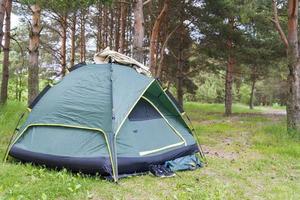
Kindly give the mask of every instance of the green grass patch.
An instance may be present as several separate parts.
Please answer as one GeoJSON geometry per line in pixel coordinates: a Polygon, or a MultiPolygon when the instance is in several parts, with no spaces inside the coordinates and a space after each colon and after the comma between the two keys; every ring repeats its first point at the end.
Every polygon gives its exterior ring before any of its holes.
{"type": "MultiPolygon", "coordinates": [[[[224,104],[209,104],[193,102],[187,102],[184,107],[186,111],[193,111],[197,110],[198,112],[207,113],[224,113],[225,109],[224,104]]],[[[234,104],[232,107],[232,112],[235,113],[258,113],[261,111],[259,108],[251,109],[248,108],[250,107],[242,104],[234,104]]]]}
{"type": "Polygon", "coordinates": [[[21,114],[26,111],[26,108],[24,104],[19,102],[8,102],[6,105],[0,106],[0,160],[4,156],[4,152],[8,144],[9,139],[11,136],[16,126],[18,120],[21,114]]]}
{"type": "Polygon", "coordinates": [[[268,154],[278,154],[282,156],[288,156],[296,158],[300,158],[300,139],[297,137],[289,135],[287,132],[285,124],[281,123],[277,124],[274,124],[266,126],[259,132],[256,133],[253,138],[254,143],[256,148],[268,154]]]}
{"type": "MultiPolygon", "coordinates": [[[[260,108],[253,110],[244,105],[233,105],[234,116],[230,117],[223,117],[224,106],[220,104],[203,104],[188,102],[185,106],[188,115],[192,117],[197,134],[207,154],[208,165],[201,169],[194,171],[179,172],[177,177],[162,179],[147,175],[121,179],[117,184],[104,180],[97,176],[90,176],[72,173],[65,170],[60,171],[47,169],[40,166],[34,166],[11,161],[7,163],[0,163],[0,199],[58,199],[62,200],[69,199],[106,199],[176,199],[180,200],[199,199],[293,199],[300,200],[300,140],[287,134],[285,127],[285,117],[264,115],[260,108]]],[[[5,106],[0,108],[0,157],[2,158],[12,132],[20,114],[26,110],[26,106],[22,103],[10,102],[5,106]]]]}

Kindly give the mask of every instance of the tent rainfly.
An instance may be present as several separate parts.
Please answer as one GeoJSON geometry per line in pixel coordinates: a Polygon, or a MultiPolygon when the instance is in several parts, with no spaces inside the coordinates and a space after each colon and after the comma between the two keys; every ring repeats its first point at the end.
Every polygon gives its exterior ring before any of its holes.
{"type": "Polygon", "coordinates": [[[30,106],[30,112],[27,119],[12,139],[5,156],[5,161],[9,155],[24,162],[30,162],[56,168],[65,168],[75,171],[94,174],[98,173],[104,176],[110,176],[117,182],[119,175],[131,174],[148,171],[150,165],[163,163],[197,153],[200,149],[190,129],[184,119],[182,114],[171,96],[163,89],[157,80],[137,72],[134,68],[112,63],[105,64],[96,64],[82,65],[69,73],[58,83],[53,86],[47,86],[30,106]]]}

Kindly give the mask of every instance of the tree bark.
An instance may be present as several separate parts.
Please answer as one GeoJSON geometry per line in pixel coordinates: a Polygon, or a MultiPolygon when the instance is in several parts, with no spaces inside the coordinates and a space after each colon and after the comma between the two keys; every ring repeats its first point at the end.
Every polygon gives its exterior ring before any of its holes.
{"type": "Polygon", "coordinates": [[[300,63],[299,58],[298,35],[298,8],[299,4],[298,0],[289,0],[288,5],[288,37],[287,35],[288,45],[287,51],[288,65],[289,72],[288,79],[288,84],[289,86],[287,102],[287,127],[289,131],[300,133],[300,63]]]}
{"type": "Polygon", "coordinates": [[[4,41],[4,45],[3,49],[4,53],[3,58],[2,75],[0,103],[0,104],[4,104],[7,102],[8,96],[8,91],[9,71],[9,57],[10,45],[10,41],[11,35],[10,37],[11,19],[11,14],[12,4],[12,0],[7,0],[5,6],[6,15],[5,18],[5,26],[4,41]]]}
{"type": "Polygon", "coordinates": [[[177,95],[177,99],[178,103],[182,108],[183,106],[183,94],[184,96],[183,87],[183,77],[182,66],[183,62],[182,57],[182,52],[180,52],[179,58],[177,62],[178,67],[177,76],[176,86],[177,92],[176,91],[177,95]]]}
{"type": "Polygon", "coordinates": [[[76,33],[76,26],[77,18],[76,13],[77,15],[76,11],[75,11],[72,18],[71,34],[71,52],[70,65],[71,67],[74,66],[75,62],[75,49],[76,33]]]}
{"type": "Polygon", "coordinates": [[[226,75],[225,80],[225,114],[226,116],[230,116],[232,113],[232,94],[233,78],[233,74],[234,60],[231,55],[229,55],[227,63],[226,75]]]}
{"type": "MultiPolygon", "coordinates": [[[[2,45],[3,35],[4,35],[3,28],[5,13],[5,8],[7,0],[0,0],[0,41],[2,45]]],[[[1,46],[0,48],[1,50],[1,46]]]]}
{"type": "Polygon", "coordinates": [[[129,7],[128,5],[127,18],[127,23],[126,30],[127,28],[126,33],[127,33],[126,36],[125,44],[124,51],[125,49],[125,54],[131,57],[133,56],[133,53],[130,47],[131,43],[132,40],[133,42],[133,26],[131,14],[133,12],[133,8],[132,3],[129,7]]]}
{"type": "Polygon", "coordinates": [[[103,39],[104,47],[105,49],[108,45],[108,13],[109,15],[107,7],[104,4],[103,13],[103,39]]]}
{"type": "Polygon", "coordinates": [[[30,37],[29,46],[29,58],[28,79],[28,104],[29,106],[34,99],[35,99],[39,92],[39,50],[40,40],[41,24],[40,20],[41,10],[40,6],[36,4],[35,4],[30,7],[33,14],[32,15],[31,29],[29,39],[30,37]]]}
{"type": "Polygon", "coordinates": [[[170,0],[165,0],[164,3],[164,5],[160,13],[156,19],[152,29],[150,41],[150,49],[149,62],[150,70],[153,75],[157,76],[157,57],[158,55],[156,54],[157,50],[158,43],[158,39],[160,28],[165,17],[166,16],[169,5],[170,0]]]}
{"type": "MultiPolygon", "coordinates": [[[[179,34],[180,34],[181,37],[180,38],[178,50],[177,63],[177,72],[176,76],[177,80],[176,80],[177,98],[178,103],[182,108],[183,106],[183,97],[184,93],[183,88],[183,67],[184,63],[183,56],[183,50],[184,50],[182,46],[183,44],[183,38],[182,29],[179,34]]],[[[181,23],[183,23],[182,21],[181,23]]]]}
{"type": "Polygon", "coordinates": [[[85,32],[86,16],[86,11],[83,9],[81,9],[80,16],[80,62],[84,62],[86,59],[86,39],[85,32]]]}
{"type": "Polygon", "coordinates": [[[134,5],[134,11],[133,9],[134,15],[134,27],[133,46],[133,58],[142,63],[143,61],[143,49],[144,31],[144,23],[143,4],[143,0],[135,0],[134,5]]]}
{"type": "Polygon", "coordinates": [[[287,115],[287,128],[288,132],[295,132],[300,135],[300,67],[298,37],[298,14],[299,0],[288,0],[288,34],[287,38],[279,22],[278,14],[277,9],[277,4],[276,0],[272,0],[273,7],[273,11],[274,17],[273,21],[282,41],[286,47],[287,51],[287,65],[289,70],[288,81],[288,92],[286,105],[287,115]]]}
{"type": "MultiPolygon", "coordinates": [[[[233,44],[232,37],[230,34],[229,37],[227,41],[227,48],[228,56],[226,72],[225,83],[225,116],[230,116],[232,113],[232,96],[233,78],[233,70],[235,62],[235,60],[232,54],[233,44]]],[[[234,23],[233,19],[229,19],[229,24],[228,24],[230,27],[232,31],[233,29],[234,23]]]]}
{"type": "Polygon", "coordinates": [[[270,20],[274,23],[275,27],[279,34],[286,48],[288,48],[289,44],[288,45],[288,40],[280,24],[279,17],[278,18],[277,4],[276,0],[272,0],[273,14],[273,19],[270,20]]]}
{"type": "Polygon", "coordinates": [[[18,100],[18,96],[19,86],[19,75],[17,72],[16,76],[15,85],[15,100],[18,100]]]}
{"type": "Polygon", "coordinates": [[[127,7],[126,3],[121,3],[121,7],[120,22],[120,40],[119,45],[120,53],[124,53],[125,43],[125,38],[126,40],[125,36],[126,26],[127,7]]]}
{"type": "Polygon", "coordinates": [[[109,23],[110,21],[109,26],[109,45],[110,49],[115,49],[113,48],[114,34],[113,35],[114,28],[114,23],[115,25],[114,18],[114,9],[110,8],[108,11],[109,15],[109,23]]]}
{"type": "Polygon", "coordinates": [[[67,15],[66,15],[61,18],[61,53],[60,51],[61,57],[61,64],[62,72],[62,76],[65,76],[67,71],[66,66],[67,68],[66,63],[66,47],[67,31],[67,15]]]}
{"type": "Polygon", "coordinates": [[[250,109],[254,109],[254,94],[256,81],[256,77],[253,77],[252,79],[252,83],[250,96],[249,107],[250,109]]]}
{"type": "Polygon", "coordinates": [[[99,51],[103,48],[102,43],[102,27],[103,29],[102,22],[102,12],[103,12],[102,8],[102,4],[100,3],[98,3],[97,6],[98,11],[97,20],[97,35],[96,42],[97,46],[96,48],[96,52],[101,52],[99,51]]]}
{"type": "Polygon", "coordinates": [[[120,14],[121,16],[120,12],[121,4],[118,4],[116,8],[117,8],[115,12],[116,15],[115,20],[115,40],[114,38],[115,43],[114,47],[115,51],[119,51],[120,37],[120,14]]]}

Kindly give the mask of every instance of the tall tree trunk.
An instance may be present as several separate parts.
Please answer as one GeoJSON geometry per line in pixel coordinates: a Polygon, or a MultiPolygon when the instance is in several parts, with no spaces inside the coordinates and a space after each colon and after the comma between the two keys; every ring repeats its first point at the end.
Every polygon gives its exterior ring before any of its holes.
{"type": "Polygon", "coordinates": [[[118,4],[116,8],[117,8],[115,12],[116,13],[115,22],[115,40],[114,38],[115,43],[114,47],[115,51],[119,51],[120,37],[120,14],[121,16],[120,12],[121,4],[118,4]]]}
{"type": "Polygon", "coordinates": [[[183,64],[181,52],[180,53],[179,58],[177,62],[178,71],[177,72],[177,78],[176,76],[177,80],[176,83],[177,99],[178,103],[182,108],[183,104],[183,94],[184,96],[183,87],[183,79],[182,64],[183,64]]]}
{"type": "Polygon", "coordinates": [[[120,40],[119,44],[120,48],[120,53],[124,53],[125,43],[126,37],[125,39],[126,24],[127,8],[127,4],[125,3],[121,3],[121,7],[120,22],[120,40]]]}
{"type": "MultiPolygon", "coordinates": [[[[233,77],[233,72],[235,61],[232,51],[233,49],[233,45],[232,36],[230,35],[227,41],[227,48],[228,56],[226,72],[225,83],[225,116],[228,116],[232,114],[232,97],[233,77]]],[[[233,19],[229,19],[229,25],[231,29],[233,29],[234,23],[233,19]]]]}
{"type": "Polygon", "coordinates": [[[134,15],[134,27],[133,46],[133,58],[142,63],[143,61],[143,49],[144,31],[144,23],[143,4],[143,0],[135,0],[134,3],[134,11],[133,9],[134,15]]]}
{"type": "Polygon", "coordinates": [[[114,37],[114,33],[113,35],[114,29],[114,9],[112,9],[111,6],[109,10],[108,10],[110,18],[109,16],[109,23],[110,21],[109,26],[109,45],[110,49],[114,49],[113,47],[114,37]]]}
{"type": "Polygon", "coordinates": [[[81,8],[80,17],[80,62],[84,62],[86,59],[86,39],[85,32],[86,16],[86,10],[82,9],[81,8]]]}
{"type": "Polygon", "coordinates": [[[157,76],[157,72],[156,74],[157,68],[157,53],[156,53],[158,50],[157,45],[158,47],[158,40],[160,29],[160,28],[165,17],[166,16],[169,5],[170,0],[165,0],[164,3],[164,5],[160,13],[156,19],[152,29],[150,41],[150,56],[149,62],[150,70],[153,75],[157,76]]]}
{"type": "Polygon", "coordinates": [[[66,63],[66,47],[67,31],[67,15],[66,15],[61,18],[61,53],[60,51],[61,57],[61,61],[62,75],[65,76],[67,71],[66,66],[67,68],[66,63]]]}
{"type": "Polygon", "coordinates": [[[102,8],[102,4],[100,3],[98,3],[97,6],[98,11],[97,20],[97,35],[96,42],[97,46],[96,48],[96,52],[101,52],[99,51],[103,48],[102,43],[102,27],[103,29],[102,22],[102,12],[103,12],[102,8]]]}
{"type": "MultiPolygon", "coordinates": [[[[5,13],[5,8],[7,0],[0,0],[0,42],[2,45],[3,35],[4,35],[3,28],[5,13]]],[[[0,48],[1,50],[1,46],[0,48]]]]}
{"type": "Polygon", "coordinates": [[[8,91],[9,71],[9,60],[10,42],[10,38],[11,18],[11,14],[12,4],[12,0],[8,0],[6,1],[5,10],[6,11],[5,22],[4,45],[3,49],[4,53],[3,58],[2,75],[1,90],[0,104],[4,104],[7,102],[8,96],[8,91]]]}
{"type": "Polygon", "coordinates": [[[289,131],[295,131],[300,134],[300,62],[299,58],[298,35],[298,8],[299,4],[298,0],[289,0],[288,5],[288,38],[287,36],[288,44],[287,53],[289,74],[288,77],[288,84],[289,86],[287,102],[287,127],[289,131]]]}
{"type": "Polygon", "coordinates": [[[103,12],[103,37],[104,47],[105,49],[108,45],[108,10],[106,5],[104,5],[103,12]]]}
{"type": "Polygon", "coordinates": [[[22,75],[20,74],[18,74],[18,95],[17,99],[20,103],[22,99],[22,90],[23,92],[22,85],[22,75]]]}
{"type": "Polygon", "coordinates": [[[233,78],[233,74],[234,60],[232,56],[230,55],[229,55],[227,63],[226,75],[225,80],[225,115],[228,116],[232,114],[232,94],[233,78]]]}
{"type": "Polygon", "coordinates": [[[256,80],[257,82],[256,66],[254,66],[252,67],[251,82],[252,80],[251,90],[249,104],[249,108],[252,109],[254,108],[254,95],[256,80]]]}
{"type": "Polygon", "coordinates": [[[75,11],[72,18],[71,33],[71,52],[70,65],[71,67],[74,66],[75,62],[75,47],[76,33],[76,29],[77,15],[76,17],[77,12],[75,11]]]}
{"type": "Polygon", "coordinates": [[[18,71],[16,75],[15,86],[15,100],[18,100],[18,96],[19,84],[19,76],[18,71]]]}
{"type": "Polygon", "coordinates": [[[252,82],[251,91],[250,96],[249,107],[250,109],[254,109],[254,94],[256,81],[256,77],[253,77],[252,82]]]}
{"type": "Polygon", "coordinates": [[[133,41],[133,30],[134,30],[132,22],[132,17],[131,17],[133,10],[133,6],[131,3],[128,7],[127,18],[127,24],[126,29],[127,29],[126,33],[125,48],[126,52],[125,50],[126,55],[130,56],[131,57],[133,56],[133,52],[130,47],[132,43],[130,42],[133,41]]]}
{"type": "Polygon", "coordinates": [[[41,25],[40,21],[41,9],[39,5],[35,4],[30,7],[33,14],[32,15],[32,20],[31,25],[32,25],[30,34],[29,49],[29,59],[28,78],[28,106],[33,101],[38,94],[39,92],[39,53],[40,37],[41,25]]]}
{"type": "MultiPolygon", "coordinates": [[[[176,82],[177,96],[177,100],[180,106],[183,107],[183,94],[184,96],[183,87],[183,67],[184,63],[183,56],[183,38],[182,29],[179,34],[180,34],[181,37],[180,38],[178,50],[179,50],[177,58],[177,72],[176,76],[177,80],[176,82]]],[[[183,23],[182,21],[181,23],[183,23]]]]}

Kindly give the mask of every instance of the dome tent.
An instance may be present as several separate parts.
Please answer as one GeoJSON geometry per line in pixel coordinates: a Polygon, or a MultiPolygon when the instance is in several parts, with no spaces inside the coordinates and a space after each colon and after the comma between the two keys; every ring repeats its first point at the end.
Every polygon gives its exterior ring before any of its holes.
{"type": "Polygon", "coordinates": [[[103,175],[111,175],[116,182],[119,175],[148,171],[150,164],[161,164],[167,161],[193,154],[199,151],[197,143],[175,104],[156,79],[140,74],[132,68],[117,64],[110,63],[106,64],[95,64],[85,65],[72,71],[54,86],[48,87],[48,91],[42,91],[43,96],[38,98],[27,119],[9,146],[5,160],[8,155],[22,161],[46,165],[50,167],[65,168],[86,173],[99,173],[103,175]]]}

